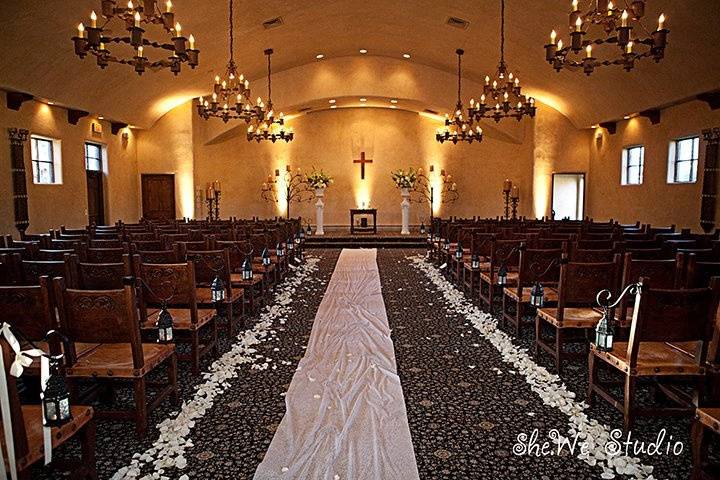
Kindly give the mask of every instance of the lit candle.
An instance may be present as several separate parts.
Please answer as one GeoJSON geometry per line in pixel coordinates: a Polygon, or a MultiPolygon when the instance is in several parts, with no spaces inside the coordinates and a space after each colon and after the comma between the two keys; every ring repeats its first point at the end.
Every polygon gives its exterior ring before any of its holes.
{"type": "Polygon", "coordinates": [[[592,58],[592,45],[590,44],[589,43],[586,47],[586,57],[588,58],[592,58]]]}
{"type": "Polygon", "coordinates": [[[192,50],[196,49],[195,48],[195,39],[193,35],[191,34],[189,37],[189,48],[192,50]]]}
{"type": "Polygon", "coordinates": [[[556,40],[557,34],[555,30],[552,30],[550,36],[550,44],[554,45],[556,42],[556,40]]]}
{"type": "Polygon", "coordinates": [[[575,30],[579,32],[580,31],[582,30],[582,20],[579,16],[576,20],[575,25],[575,30]]]}
{"type": "Polygon", "coordinates": [[[609,1],[608,4],[608,16],[612,16],[614,7],[614,5],[612,1],[609,1]]]}
{"type": "Polygon", "coordinates": [[[105,46],[104,42],[100,42],[99,46],[99,50],[103,51],[105,50],[105,46]]]}
{"type": "Polygon", "coordinates": [[[133,2],[131,0],[129,1],[128,2],[127,7],[129,10],[133,10],[134,8],[133,2]]]}
{"type": "Polygon", "coordinates": [[[504,192],[508,192],[510,191],[512,187],[512,183],[511,180],[507,179],[505,179],[503,186],[503,190],[504,192]]]}
{"type": "Polygon", "coordinates": [[[84,38],[85,27],[84,27],[83,23],[80,23],[78,26],[78,37],[80,38],[84,38]]]}
{"type": "Polygon", "coordinates": [[[136,11],[134,17],[134,21],[135,27],[140,27],[140,20],[141,20],[139,12],[136,11]]]}
{"type": "Polygon", "coordinates": [[[627,10],[623,10],[623,12],[621,16],[621,26],[623,27],[627,27],[627,23],[628,15],[627,10]]]}
{"type": "Polygon", "coordinates": [[[470,107],[473,108],[475,103],[475,102],[474,98],[471,98],[470,101],[470,107]]]}
{"type": "Polygon", "coordinates": [[[558,50],[562,50],[563,48],[563,44],[562,40],[558,40],[557,48],[558,50]]]}
{"type": "Polygon", "coordinates": [[[215,191],[220,192],[221,190],[221,184],[219,180],[215,180],[214,184],[213,182],[213,187],[215,191]]]}
{"type": "Polygon", "coordinates": [[[141,58],[143,55],[144,48],[143,46],[139,46],[137,50],[137,57],[141,58]]]}
{"type": "Polygon", "coordinates": [[[176,23],[175,28],[176,36],[179,37],[181,36],[181,26],[178,21],[178,23],[176,23]]]}
{"type": "Polygon", "coordinates": [[[484,105],[486,101],[486,97],[485,94],[481,94],[481,95],[480,99],[482,104],[484,105]]]}
{"type": "Polygon", "coordinates": [[[574,12],[578,11],[578,0],[572,0],[572,11],[574,12]]]}
{"type": "Polygon", "coordinates": [[[629,41],[626,47],[626,52],[627,54],[631,54],[632,53],[633,43],[632,41],[629,41]]]}
{"type": "Polygon", "coordinates": [[[489,85],[490,79],[490,77],[486,75],[485,78],[485,84],[488,85],[489,85]]]}
{"type": "Polygon", "coordinates": [[[515,80],[515,87],[519,87],[519,78],[516,77],[515,80]]]}
{"type": "Polygon", "coordinates": [[[520,198],[519,197],[519,188],[517,185],[513,185],[512,188],[511,198],[516,199],[520,198]]]}
{"type": "Polygon", "coordinates": [[[172,8],[172,4],[171,0],[167,0],[166,5],[166,13],[171,13],[172,8]]]}
{"type": "Polygon", "coordinates": [[[93,11],[92,11],[90,16],[91,22],[91,27],[93,28],[97,28],[97,16],[95,12],[93,11]]]}
{"type": "Polygon", "coordinates": [[[215,84],[219,84],[220,82],[220,78],[217,74],[215,77],[215,84]]]}
{"type": "Polygon", "coordinates": [[[508,102],[509,97],[508,92],[505,92],[503,96],[504,100],[504,102],[508,102]]]}
{"type": "Polygon", "coordinates": [[[662,14],[659,16],[658,23],[658,30],[663,30],[664,28],[664,23],[666,19],[666,18],[664,14],[662,14]]]}

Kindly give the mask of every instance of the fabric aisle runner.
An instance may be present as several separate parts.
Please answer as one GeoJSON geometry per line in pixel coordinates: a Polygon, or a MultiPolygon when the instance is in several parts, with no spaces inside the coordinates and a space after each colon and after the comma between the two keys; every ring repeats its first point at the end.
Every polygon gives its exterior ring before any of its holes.
{"type": "Polygon", "coordinates": [[[254,477],[259,480],[272,479],[419,479],[418,472],[411,440],[402,388],[397,373],[394,350],[382,294],[375,250],[352,250],[344,249],[340,256],[314,321],[306,352],[286,394],[286,412],[254,477]]]}

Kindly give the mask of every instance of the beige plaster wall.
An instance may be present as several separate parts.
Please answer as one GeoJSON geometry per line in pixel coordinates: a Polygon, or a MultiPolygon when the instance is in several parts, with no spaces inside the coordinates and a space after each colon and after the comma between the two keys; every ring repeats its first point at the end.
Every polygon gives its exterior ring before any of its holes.
{"type": "MultiPolygon", "coordinates": [[[[195,161],[195,185],[203,189],[207,182],[217,179],[223,181],[221,214],[244,217],[254,215],[269,216],[286,214],[282,204],[267,204],[260,197],[261,184],[277,167],[284,171],[285,165],[309,171],[314,167],[321,168],[336,179],[326,193],[325,225],[348,225],[348,209],[360,207],[363,201],[378,209],[378,225],[397,225],[401,223],[400,196],[391,179],[391,171],[399,168],[435,166],[437,173],[442,167],[455,177],[461,199],[454,204],[440,206],[435,214],[465,216],[493,216],[502,214],[501,187],[506,176],[521,186],[520,214],[532,214],[532,120],[526,120],[522,127],[528,131],[523,144],[513,143],[487,136],[481,144],[439,144],[434,140],[435,129],[441,124],[438,120],[407,111],[366,107],[318,111],[295,118],[290,122],[296,133],[296,139],[290,143],[248,143],[244,136],[245,128],[240,127],[218,139],[211,139],[215,128],[211,123],[196,118],[195,161]],[[360,166],[352,163],[364,150],[373,163],[366,166],[366,180],[360,180],[360,166]]],[[[426,205],[413,204],[411,208],[411,223],[427,222],[430,212],[426,205]]],[[[314,218],[314,206],[309,203],[291,205],[291,214],[314,218]]],[[[203,206],[195,212],[198,217],[205,217],[206,211],[203,206]]]]}
{"type": "MultiPolygon", "coordinates": [[[[185,216],[192,217],[194,213],[193,192],[193,174],[194,166],[192,109],[189,101],[169,111],[163,116],[149,130],[143,130],[138,133],[138,174],[135,182],[140,185],[140,175],[147,173],[175,174],[175,196],[176,216],[180,218],[185,216]]],[[[140,186],[136,198],[140,210],[142,206],[140,186]]]]}
{"type": "Polygon", "coordinates": [[[61,140],[62,185],[34,185],[32,179],[30,140],[25,145],[25,161],[28,188],[30,225],[27,232],[42,232],[63,224],[69,227],[81,227],[87,225],[87,192],[85,172],[84,145],[85,140],[101,143],[106,146],[108,162],[104,180],[105,208],[106,221],[113,222],[118,219],[129,221],[137,220],[139,213],[137,206],[137,185],[136,138],[133,130],[128,129],[128,139],[124,140],[121,134],[111,135],[109,122],[90,117],[82,118],[76,126],[67,123],[67,110],[35,101],[23,103],[19,111],[0,108],[0,227],[0,232],[18,234],[14,226],[10,156],[10,145],[7,128],[15,127],[28,129],[33,133],[61,140]],[[92,122],[99,122],[102,126],[102,135],[93,134],[91,127],[92,122]]]}
{"type": "Polygon", "coordinates": [[[660,124],[652,125],[647,118],[636,117],[618,123],[617,134],[609,135],[605,129],[596,129],[590,139],[590,173],[588,177],[587,207],[590,214],[597,218],[614,218],[622,222],[632,222],[636,220],[661,225],[673,224],[698,230],[705,147],[705,142],[700,141],[700,157],[697,182],[692,184],[667,184],[667,163],[669,142],[678,137],[700,134],[702,129],[720,125],[720,110],[711,111],[705,102],[691,101],[662,111],[660,124]],[[621,156],[623,147],[642,143],[645,147],[643,185],[621,186],[621,156]]]}

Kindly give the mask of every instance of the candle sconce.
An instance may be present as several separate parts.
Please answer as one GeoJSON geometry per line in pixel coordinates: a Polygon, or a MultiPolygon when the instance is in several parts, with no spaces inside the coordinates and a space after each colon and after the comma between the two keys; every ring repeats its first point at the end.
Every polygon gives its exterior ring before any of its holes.
{"type": "MultiPolygon", "coordinates": [[[[282,180],[284,184],[283,192],[285,197],[286,207],[286,217],[290,219],[290,206],[291,202],[308,202],[312,200],[314,196],[314,190],[310,188],[306,177],[299,167],[294,173],[289,165],[282,174],[282,180]]],[[[278,203],[281,199],[280,191],[281,185],[281,172],[276,168],[274,176],[269,175],[261,188],[261,197],[264,201],[278,203]]]]}
{"type": "Polygon", "coordinates": [[[410,201],[420,203],[428,203],[430,210],[430,225],[434,219],[433,206],[437,194],[441,204],[450,204],[455,202],[459,197],[456,184],[453,180],[452,175],[446,173],[445,169],[441,169],[439,175],[440,183],[438,187],[435,187],[430,177],[434,174],[434,165],[430,165],[428,174],[427,176],[421,167],[417,171],[416,181],[411,191],[410,201]]]}

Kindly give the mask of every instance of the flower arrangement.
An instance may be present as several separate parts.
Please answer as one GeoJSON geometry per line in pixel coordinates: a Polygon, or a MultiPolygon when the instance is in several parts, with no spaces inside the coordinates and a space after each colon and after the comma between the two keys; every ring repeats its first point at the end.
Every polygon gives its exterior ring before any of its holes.
{"type": "Polygon", "coordinates": [[[311,174],[307,175],[306,180],[309,186],[314,189],[327,188],[333,182],[333,178],[322,171],[324,170],[314,170],[311,174]]]}
{"type": "Polygon", "coordinates": [[[417,173],[414,169],[410,168],[409,170],[405,171],[401,169],[391,172],[392,178],[397,188],[406,188],[410,189],[413,188],[417,180],[417,173]]]}

